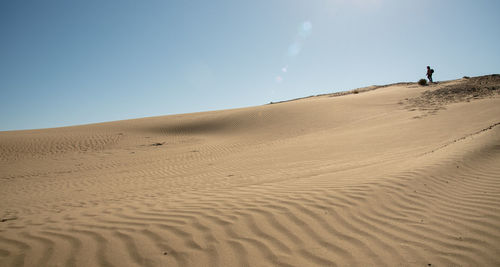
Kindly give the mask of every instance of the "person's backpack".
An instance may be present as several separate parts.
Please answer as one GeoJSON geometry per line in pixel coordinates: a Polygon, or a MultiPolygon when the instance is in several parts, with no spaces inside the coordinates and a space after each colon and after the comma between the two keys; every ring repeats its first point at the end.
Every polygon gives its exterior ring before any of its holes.
{"type": "Polygon", "coordinates": [[[430,73],[433,74],[434,72],[433,68],[432,70],[431,68],[430,73]]]}

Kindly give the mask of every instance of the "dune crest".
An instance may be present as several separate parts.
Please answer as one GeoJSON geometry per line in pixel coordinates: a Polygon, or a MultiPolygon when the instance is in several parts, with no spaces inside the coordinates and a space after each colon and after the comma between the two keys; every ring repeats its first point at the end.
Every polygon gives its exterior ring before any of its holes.
{"type": "Polygon", "coordinates": [[[366,88],[348,93],[329,94],[248,108],[166,116],[43,130],[0,132],[0,266],[500,266],[500,240],[500,75],[491,75],[445,82],[424,87],[411,83],[366,88]]]}

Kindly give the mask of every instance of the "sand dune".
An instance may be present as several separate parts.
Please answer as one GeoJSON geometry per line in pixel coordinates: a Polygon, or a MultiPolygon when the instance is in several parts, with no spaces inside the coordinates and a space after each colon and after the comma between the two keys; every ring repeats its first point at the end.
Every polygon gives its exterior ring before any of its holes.
{"type": "Polygon", "coordinates": [[[52,129],[0,132],[0,266],[500,266],[500,101],[500,75],[492,75],[445,82],[424,87],[409,83],[360,89],[354,93],[325,95],[248,108],[148,118],[52,129]]]}

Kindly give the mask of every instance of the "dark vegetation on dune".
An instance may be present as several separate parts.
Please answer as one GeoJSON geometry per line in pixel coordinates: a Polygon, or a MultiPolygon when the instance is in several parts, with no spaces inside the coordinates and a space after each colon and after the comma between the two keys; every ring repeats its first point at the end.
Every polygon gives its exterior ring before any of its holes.
{"type": "Polygon", "coordinates": [[[419,85],[424,86],[428,85],[427,82],[428,81],[424,79],[420,79],[418,82],[419,85]]]}
{"type": "Polygon", "coordinates": [[[448,85],[436,89],[427,90],[417,97],[406,99],[406,108],[412,110],[428,111],[430,113],[435,113],[441,109],[445,109],[444,106],[452,103],[463,102],[470,102],[470,101],[484,98],[493,97],[500,94],[500,75],[496,74],[469,78],[465,78],[461,83],[448,85]]]}
{"type": "Polygon", "coordinates": [[[435,99],[445,104],[449,103],[467,101],[492,96],[496,94],[500,94],[500,75],[493,75],[483,76],[470,78],[460,84],[454,85],[450,85],[434,90],[425,91],[419,98],[430,100],[435,99]]]}

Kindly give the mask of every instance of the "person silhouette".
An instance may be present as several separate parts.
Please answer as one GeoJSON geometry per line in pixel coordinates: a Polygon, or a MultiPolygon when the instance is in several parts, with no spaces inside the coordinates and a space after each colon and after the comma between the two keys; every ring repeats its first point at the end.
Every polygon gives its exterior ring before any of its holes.
{"type": "Polygon", "coordinates": [[[429,67],[431,66],[427,66],[427,77],[430,83],[433,83],[432,75],[434,71],[434,70],[429,67]]]}

